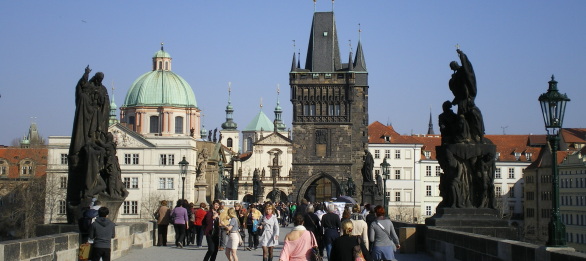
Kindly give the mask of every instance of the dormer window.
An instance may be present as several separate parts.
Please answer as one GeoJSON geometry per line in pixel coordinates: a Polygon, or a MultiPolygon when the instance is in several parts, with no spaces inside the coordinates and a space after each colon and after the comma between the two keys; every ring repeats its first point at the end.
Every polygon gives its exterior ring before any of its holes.
{"type": "Polygon", "coordinates": [[[515,160],[518,161],[520,160],[521,154],[520,152],[514,152],[515,160]]]}
{"type": "Polygon", "coordinates": [[[29,175],[33,174],[34,168],[33,162],[29,160],[24,160],[23,162],[22,160],[20,164],[21,168],[20,174],[23,175],[29,175]]]}
{"type": "Polygon", "coordinates": [[[525,154],[527,161],[531,161],[532,153],[528,152],[525,153],[525,154]]]}
{"type": "Polygon", "coordinates": [[[426,159],[430,159],[431,157],[431,152],[429,151],[424,151],[424,155],[426,159]]]}
{"type": "Polygon", "coordinates": [[[497,152],[495,156],[495,160],[499,160],[500,156],[500,152],[497,152]]]}
{"type": "Polygon", "coordinates": [[[390,142],[391,138],[390,136],[385,136],[387,135],[383,136],[383,137],[385,141],[386,142],[390,142]]]}

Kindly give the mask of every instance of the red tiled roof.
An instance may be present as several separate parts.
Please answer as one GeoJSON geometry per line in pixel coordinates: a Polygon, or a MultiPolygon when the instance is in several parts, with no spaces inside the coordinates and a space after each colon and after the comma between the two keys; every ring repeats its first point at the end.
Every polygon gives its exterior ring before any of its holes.
{"type": "Polygon", "coordinates": [[[527,156],[531,153],[531,161],[535,160],[538,156],[541,149],[541,147],[531,147],[529,141],[532,135],[485,135],[485,137],[491,141],[497,146],[497,150],[500,154],[498,161],[528,161],[527,156]],[[518,160],[515,156],[515,153],[521,153],[521,154],[518,160]]]}
{"type": "Polygon", "coordinates": [[[565,143],[586,143],[586,128],[564,128],[561,130],[561,134],[565,143]]]}
{"type": "Polygon", "coordinates": [[[394,130],[392,126],[387,126],[377,121],[375,121],[368,126],[369,142],[371,144],[383,144],[387,143],[392,144],[410,144],[419,143],[416,137],[410,136],[403,136],[398,133],[394,130]],[[385,137],[390,137],[390,140],[388,141],[385,140],[385,137]]]}
{"type": "Polygon", "coordinates": [[[433,135],[435,136],[428,136],[416,137],[423,146],[421,149],[422,153],[421,158],[426,160],[425,155],[425,151],[430,151],[431,153],[429,161],[430,160],[436,160],[436,146],[440,146],[441,144],[441,136],[437,135],[433,135]]]}
{"type": "Polygon", "coordinates": [[[4,147],[0,149],[0,160],[5,160],[8,164],[9,168],[8,172],[8,178],[18,178],[20,175],[20,170],[19,165],[21,161],[25,159],[29,159],[34,162],[35,170],[35,176],[43,176],[46,174],[47,164],[48,148],[28,148],[8,147],[4,147]]]}

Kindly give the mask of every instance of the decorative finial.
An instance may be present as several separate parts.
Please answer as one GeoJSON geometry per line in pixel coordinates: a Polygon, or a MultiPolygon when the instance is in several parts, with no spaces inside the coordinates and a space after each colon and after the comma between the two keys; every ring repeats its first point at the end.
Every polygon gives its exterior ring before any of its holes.
{"type": "Polygon", "coordinates": [[[551,81],[555,81],[555,79],[553,78],[555,78],[553,74],[552,73],[551,80],[551,81]]]}
{"type": "Polygon", "coordinates": [[[348,40],[349,44],[350,52],[352,52],[352,45],[351,40],[348,40]]]}
{"type": "Polygon", "coordinates": [[[361,39],[361,32],[362,32],[361,28],[361,24],[360,23],[358,24],[359,28],[358,30],[359,34],[359,42],[361,39]]]}
{"type": "Polygon", "coordinates": [[[263,105],[262,102],[262,96],[260,99],[260,109],[262,110],[263,105]]]}
{"type": "Polygon", "coordinates": [[[164,51],[163,45],[164,47],[164,42],[161,42],[161,51],[164,51]]]}
{"type": "Polygon", "coordinates": [[[293,44],[293,49],[295,53],[296,45],[296,40],[292,40],[293,44]]]}
{"type": "Polygon", "coordinates": [[[316,11],[316,4],[317,0],[313,0],[314,4],[314,14],[316,11]]]}
{"type": "Polygon", "coordinates": [[[458,44],[455,45],[455,46],[458,51],[460,49],[460,45],[458,44]]]}
{"type": "Polygon", "coordinates": [[[280,92],[280,84],[277,84],[277,93],[279,96],[280,92]]]}
{"type": "Polygon", "coordinates": [[[334,0],[332,0],[332,12],[334,12],[334,0]]]}
{"type": "Polygon", "coordinates": [[[228,86],[229,100],[229,104],[231,101],[231,82],[228,82],[228,86]]]}

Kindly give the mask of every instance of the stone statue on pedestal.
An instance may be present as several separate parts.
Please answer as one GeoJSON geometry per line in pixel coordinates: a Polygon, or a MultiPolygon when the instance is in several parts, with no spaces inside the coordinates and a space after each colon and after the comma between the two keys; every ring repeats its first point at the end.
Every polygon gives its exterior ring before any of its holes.
{"type": "Polygon", "coordinates": [[[81,216],[81,208],[88,208],[93,198],[99,198],[103,205],[110,208],[111,219],[115,219],[120,206],[128,194],[122,181],[120,169],[116,152],[116,144],[112,134],[108,132],[109,122],[110,101],[106,88],[102,83],[105,75],[101,72],[96,73],[92,78],[88,80],[91,69],[87,66],[83,75],[77,84],[75,98],[76,108],[68,158],[68,179],[66,200],[67,204],[67,222],[74,225],[81,216]]]}

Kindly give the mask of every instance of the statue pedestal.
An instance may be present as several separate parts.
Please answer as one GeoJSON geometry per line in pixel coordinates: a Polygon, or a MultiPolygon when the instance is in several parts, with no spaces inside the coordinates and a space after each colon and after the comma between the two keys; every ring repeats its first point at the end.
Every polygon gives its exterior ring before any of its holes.
{"type": "Polygon", "coordinates": [[[519,238],[517,230],[514,228],[509,226],[508,221],[499,218],[499,210],[487,208],[437,208],[435,213],[432,217],[425,219],[425,224],[429,226],[433,226],[465,232],[515,240],[519,238]]]}
{"type": "Polygon", "coordinates": [[[100,200],[102,208],[103,207],[107,207],[109,209],[109,213],[108,217],[112,222],[116,222],[118,215],[119,210],[125,199],[113,198],[107,195],[100,194],[96,197],[100,200]]]}
{"type": "Polygon", "coordinates": [[[193,201],[196,206],[199,206],[200,203],[206,203],[206,205],[210,205],[207,203],[206,196],[206,191],[207,185],[205,182],[201,184],[199,180],[194,186],[194,201],[193,201]]]}
{"type": "Polygon", "coordinates": [[[383,196],[382,191],[379,191],[378,187],[374,181],[365,181],[364,183],[363,181],[362,192],[362,202],[367,203],[368,203],[375,206],[378,205],[383,205],[383,196]]]}

